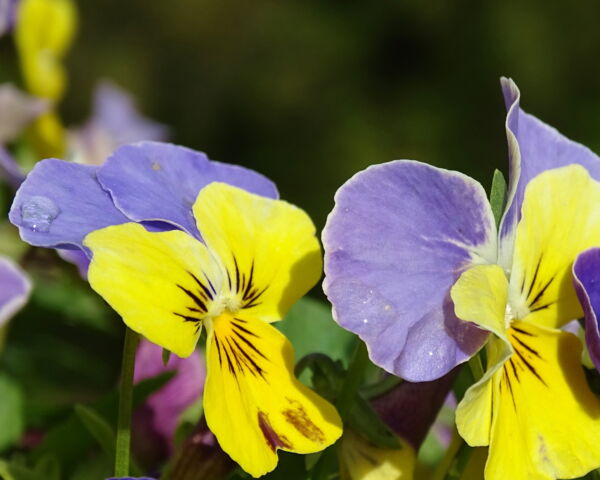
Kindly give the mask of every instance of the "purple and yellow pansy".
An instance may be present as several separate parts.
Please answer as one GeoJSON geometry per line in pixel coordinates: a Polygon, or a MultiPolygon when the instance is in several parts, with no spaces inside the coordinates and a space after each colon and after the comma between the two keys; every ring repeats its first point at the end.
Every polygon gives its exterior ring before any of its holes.
{"type": "Polygon", "coordinates": [[[470,446],[489,446],[485,480],[512,478],[556,479],[577,477],[599,467],[600,403],[587,384],[581,362],[581,341],[560,327],[587,314],[589,350],[597,351],[598,331],[592,308],[598,305],[597,271],[591,265],[600,245],[600,159],[588,149],[569,140],[519,107],[519,91],[512,81],[503,79],[502,85],[508,109],[506,124],[510,158],[510,174],[506,208],[498,229],[483,187],[465,175],[406,160],[372,166],[356,175],[337,191],[335,206],[323,234],[326,278],[324,286],[339,324],[356,333],[367,343],[372,360],[387,370],[415,382],[438,378],[484,349],[487,372],[467,392],[457,408],[456,422],[460,433],[470,446]]]}
{"type": "Polygon", "coordinates": [[[224,450],[252,476],[260,476],[276,467],[278,449],[302,453],[317,452],[334,443],[341,434],[341,421],[334,407],[303,385],[293,376],[293,350],[290,342],[270,324],[281,319],[294,302],[303,295],[320,279],[322,260],[313,222],[301,209],[280,200],[272,182],[250,170],[209,160],[204,154],[169,144],[145,142],[121,147],[100,167],[49,159],[38,163],[17,192],[10,214],[11,221],[19,227],[22,238],[33,245],[80,250],[91,259],[88,275],[90,285],[108,301],[131,329],[182,358],[191,355],[204,327],[207,331],[207,377],[204,389],[204,411],[208,424],[224,450]]]}

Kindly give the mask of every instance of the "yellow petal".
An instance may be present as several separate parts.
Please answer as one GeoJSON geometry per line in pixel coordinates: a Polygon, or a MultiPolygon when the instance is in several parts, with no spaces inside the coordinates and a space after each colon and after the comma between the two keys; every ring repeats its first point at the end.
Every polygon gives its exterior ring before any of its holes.
{"type": "Polygon", "coordinates": [[[413,480],[416,459],[415,451],[409,444],[398,437],[400,448],[396,449],[381,448],[373,445],[352,430],[346,429],[342,438],[341,447],[341,472],[343,480],[413,480]]]}
{"type": "Polygon", "coordinates": [[[21,0],[19,7],[15,35],[16,45],[20,56],[25,82],[29,91],[35,95],[57,101],[62,96],[65,85],[65,74],[61,62],[73,39],[77,18],[75,6],[72,0],[21,0]]]}
{"type": "Polygon", "coordinates": [[[505,337],[505,319],[508,291],[508,281],[504,272],[499,265],[478,265],[463,272],[451,289],[451,297],[454,304],[455,312],[460,319],[474,323],[480,327],[501,337],[505,337]]]}
{"type": "MultiPolygon", "coordinates": [[[[524,479],[543,480],[579,477],[600,466],[600,421],[600,402],[589,389],[580,361],[581,345],[578,339],[572,334],[536,326],[527,322],[515,322],[508,332],[514,353],[490,381],[493,391],[492,405],[493,413],[489,452],[485,475],[486,480],[524,479]]],[[[476,412],[472,411],[472,422],[480,421],[476,412]]]]}
{"type": "Polygon", "coordinates": [[[223,275],[203,244],[183,231],[151,233],[138,224],[130,223],[98,230],[85,237],[84,244],[94,252],[88,275],[90,285],[121,315],[128,326],[148,339],[182,357],[188,357],[194,349],[200,334],[201,322],[211,304],[210,300],[223,281],[223,275]]]}
{"type": "Polygon", "coordinates": [[[230,314],[226,313],[207,323],[209,330],[207,346],[207,376],[204,393],[204,408],[208,426],[217,438],[221,447],[247,472],[256,478],[274,469],[277,463],[277,449],[300,453],[310,453],[320,451],[335,442],[341,434],[341,420],[334,407],[298,381],[293,375],[293,348],[284,336],[270,324],[248,317],[234,317],[230,314]]]}
{"type": "Polygon", "coordinates": [[[522,209],[522,217],[517,227],[515,241],[515,249],[510,283],[511,303],[515,308],[515,317],[550,327],[559,327],[568,321],[584,316],[574,291],[571,268],[576,256],[587,248],[600,245],[600,183],[593,179],[583,167],[576,165],[561,168],[544,172],[530,182],[526,189],[522,209]]]}
{"type": "Polygon", "coordinates": [[[486,345],[487,360],[486,371],[482,378],[468,389],[462,400],[457,407],[455,416],[458,432],[469,445],[473,447],[489,445],[493,426],[493,404],[494,385],[497,380],[495,375],[512,353],[511,347],[502,339],[491,337],[486,345]]]}
{"type": "Polygon", "coordinates": [[[51,111],[42,115],[35,120],[31,127],[33,134],[33,141],[35,145],[36,151],[41,157],[62,157],[65,149],[65,130],[56,112],[51,111]]]}
{"type": "Polygon", "coordinates": [[[268,199],[222,183],[213,183],[201,190],[193,208],[198,227],[209,249],[222,261],[229,276],[232,291],[238,296],[240,307],[247,311],[247,315],[267,321],[275,321],[281,319],[294,302],[307,292],[320,278],[322,267],[320,247],[315,235],[314,224],[305,212],[283,201],[268,199]]]}
{"type": "Polygon", "coordinates": [[[487,358],[487,367],[485,375],[467,391],[456,412],[457,427],[461,435],[470,446],[484,446],[489,444],[492,421],[492,383],[490,379],[511,354],[511,348],[506,335],[505,319],[508,290],[508,281],[501,267],[494,265],[478,265],[467,270],[459,278],[451,290],[451,294],[457,318],[474,323],[484,329],[494,333],[497,337],[491,337],[486,346],[487,358]]]}

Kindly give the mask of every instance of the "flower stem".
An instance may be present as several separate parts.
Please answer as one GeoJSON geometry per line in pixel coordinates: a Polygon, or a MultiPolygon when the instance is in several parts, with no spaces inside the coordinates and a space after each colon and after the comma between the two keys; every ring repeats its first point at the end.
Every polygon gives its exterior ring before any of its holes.
{"type": "Polygon", "coordinates": [[[133,381],[136,351],[139,340],[138,335],[126,326],[125,338],[123,352],[119,399],[118,422],[116,436],[115,467],[115,477],[127,477],[129,473],[132,403],[133,381]]]}
{"type": "MultiPolygon", "coordinates": [[[[336,401],[336,406],[339,414],[345,424],[354,400],[364,376],[367,367],[369,362],[367,350],[365,344],[359,339],[357,339],[357,344],[351,360],[348,367],[345,378],[336,401]]],[[[337,450],[340,446],[341,438],[334,445],[323,451],[313,469],[311,477],[311,480],[328,480],[337,466],[337,450]]]]}
{"type": "Polygon", "coordinates": [[[472,449],[463,441],[462,441],[448,471],[446,473],[445,480],[459,480],[462,476],[465,470],[472,452],[472,449]]]}
{"type": "Polygon", "coordinates": [[[363,379],[369,361],[366,346],[359,338],[357,345],[347,371],[345,380],[341,388],[337,403],[337,409],[342,419],[345,420],[352,406],[353,401],[363,379]]]}

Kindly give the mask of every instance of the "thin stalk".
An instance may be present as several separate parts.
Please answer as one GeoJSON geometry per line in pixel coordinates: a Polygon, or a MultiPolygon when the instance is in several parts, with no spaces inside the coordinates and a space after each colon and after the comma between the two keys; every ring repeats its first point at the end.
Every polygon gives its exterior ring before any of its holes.
{"type": "Polygon", "coordinates": [[[459,480],[462,476],[465,470],[467,465],[473,449],[468,446],[464,441],[462,441],[448,471],[446,473],[444,480],[459,480]]]}
{"type": "Polygon", "coordinates": [[[341,388],[336,405],[341,418],[345,420],[352,406],[352,403],[363,379],[369,361],[366,346],[362,341],[358,340],[357,345],[350,363],[348,369],[345,380],[341,388]]]}
{"type": "MultiPolygon", "coordinates": [[[[354,400],[362,381],[369,362],[367,350],[365,344],[357,338],[357,344],[348,368],[345,379],[341,387],[340,392],[337,398],[336,405],[338,412],[345,424],[354,400]]],[[[311,480],[328,480],[331,476],[337,463],[337,451],[340,445],[341,439],[335,444],[324,451],[317,462],[312,472],[311,480]]]]}
{"type": "Polygon", "coordinates": [[[115,465],[115,477],[125,477],[129,476],[130,456],[131,423],[133,383],[136,350],[139,340],[138,335],[126,326],[125,338],[123,352],[119,398],[119,405],[116,438],[115,465]]]}
{"type": "Polygon", "coordinates": [[[383,395],[402,383],[403,379],[390,374],[387,374],[384,378],[377,382],[370,385],[368,385],[361,389],[361,393],[365,399],[371,399],[383,395]]]}

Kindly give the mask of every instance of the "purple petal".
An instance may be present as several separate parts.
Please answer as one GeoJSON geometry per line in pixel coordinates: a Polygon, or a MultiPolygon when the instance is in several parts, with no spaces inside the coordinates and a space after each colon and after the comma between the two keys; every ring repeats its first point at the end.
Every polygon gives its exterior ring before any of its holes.
{"type": "Polygon", "coordinates": [[[585,319],[585,333],[586,341],[590,356],[597,370],[600,370],[600,334],[597,315],[600,310],[600,248],[592,248],[581,253],[577,258],[573,266],[574,285],[579,299],[584,311],[585,319]]]}
{"type": "Polygon", "coordinates": [[[502,78],[501,83],[507,109],[506,128],[509,147],[509,165],[510,169],[508,199],[508,206],[500,228],[503,240],[502,251],[503,265],[509,265],[512,249],[512,235],[521,216],[521,207],[526,186],[534,177],[546,170],[557,168],[572,164],[579,164],[585,167],[593,178],[600,181],[600,158],[585,146],[567,139],[555,129],[549,126],[533,116],[524,112],[520,107],[520,93],[515,83],[511,79],[502,78]]]}
{"type": "Polygon", "coordinates": [[[441,377],[455,366],[465,361],[482,346],[487,334],[476,327],[456,318],[448,292],[460,273],[475,263],[496,262],[496,231],[492,213],[483,188],[475,181],[459,173],[439,169],[415,161],[397,161],[371,167],[355,176],[339,189],[336,195],[336,205],[329,217],[323,235],[325,251],[325,291],[334,308],[334,317],[341,326],[359,335],[367,343],[372,361],[385,369],[411,381],[427,381],[441,377]]]}
{"type": "Polygon", "coordinates": [[[17,6],[19,0],[0,0],[0,37],[2,37],[5,33],[10,32],[13,28],[15,23],[17,6]]]}
{"type": "Polygon", "coordinates": [[[47,159],[38,163],[27,177],[17,192],[9,214],[10,221],[18,227],[23,240],[35,246],[54,247],[76,246],[83,249],[82,240],[90,232],[111,225],[121,224],[130,221],[114,205],[108,193],[102,189],[96,178],[97,167],[75,164],[56,159],[47,159]]]}
{"type": "Polygon", "coordinates": [[[28,95],[9,83],[0,85],[0,145],[8,143],[16,139],[22,132],[25,127],[50,107],[50,104],[45,100],[28,95]]]}
{"type": "Polygon", "coordinates": [[[194,235],[199,236],[192,212],[192,206],[200,190],[211,182],[221,181],[270,198],[278,198],[277,190],[273,183],[265,177],[253,171],[237,166],[210,161],[205,154],[187,148],[166,143],[150,142],[142,142],[137,144],[123,146],[114,152],[98,172],[99,181],[111,194],[117,207],[130,218],[136,221],[166,221],[194,235]]]}
{"type": "Polygon", "coordinates": [[[101,165],[115,149],[125,144],[148,140],[164,141],[168,136],[168,127],[147,119],[138,113],[133,98],[126,91],[107,81],[103,81],[96,89],[94,97],[94,104],[92,117],[85,125],[70,132],[71,149],[75,157],[80,163],[101,165]]]}
{"type": "Polygon", "coordinates": [[[7,259],[0,257],[0,327],[2,327],[27,301],[31,288],[31,283],[23,272],[13,263],[7,259]]]}
{"type": "Polygon", "coordinates": [[[83,279],[87,280],[87,274],[90,262],[90,259],[84,251],[78,248],[76,249],[58,249],[57,251],[60,257],[69,262],[73,264],[77,267],[80,274],[83,279]]]}
{"type": "Polygon", "coordinates": [[[174,378],[162,388],[147,399],[146,404],[152,411],[153,427],[169,445],[173,447],[173,436],[177,427],[179,419],[184,410],[197,401],[202,394],[204,386],[204,381],[206,373],[203,359],[197,351],[187,359],[182,359],[172,354],[167,366],[163,366],[162,353],[162,348],[146,340],[141,340],[136,356],[134,381],[138,382],[144,379],[153,377],[165,372],[176,370],[177,372],[174,378]]]}
{"type": "Polygon", "coordinates": [[[168,127],[143,117],[138,111],[134,99],[128,92],[109,81],[104,80],[97,87],[94,95],[93,120],[109,133],[114,140],[116,146],[147,140],[165,141],[168,136],[168,127]]]}
{"type": "Polygon", "coordinates": [[[13,188],[17,189],[25,179],[25,175],[22,169],[16,162],[11,154],[4,148],[0,144],[0,177],[4,178],[13,188]]]}

